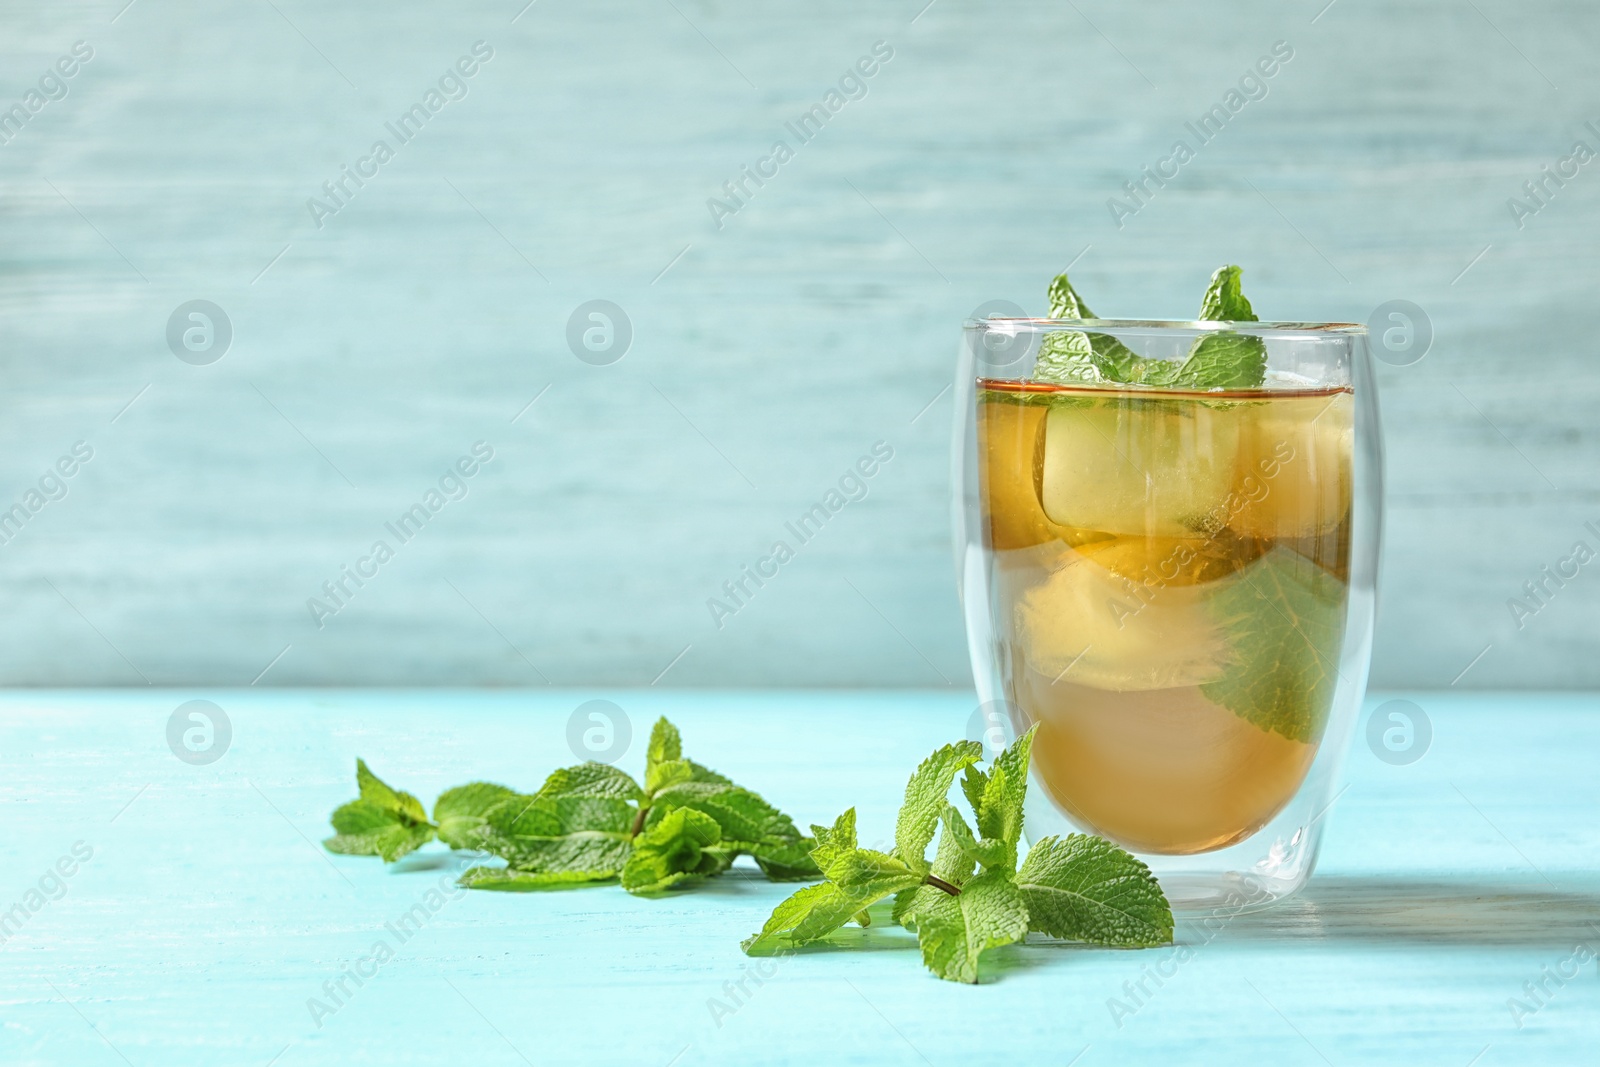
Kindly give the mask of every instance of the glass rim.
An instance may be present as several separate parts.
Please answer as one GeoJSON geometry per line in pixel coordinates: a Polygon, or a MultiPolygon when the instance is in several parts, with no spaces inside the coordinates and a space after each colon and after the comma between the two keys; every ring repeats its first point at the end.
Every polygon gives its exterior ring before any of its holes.
{"type": "Polygon", "coordinates": [[[1120,330],[1165,330],[1210,333],[1228,332],[1264,336],[1303,336],[1308,335],[1365,336],[1369,333],[1367,325],[1344,322],[1256,321],[1169,320],[1012,317],[993,316],[983,319],[967,319],[963,324],[963,330],[986,329],[1001,326],[1054,329],[1115,331],[1120,330]]]}

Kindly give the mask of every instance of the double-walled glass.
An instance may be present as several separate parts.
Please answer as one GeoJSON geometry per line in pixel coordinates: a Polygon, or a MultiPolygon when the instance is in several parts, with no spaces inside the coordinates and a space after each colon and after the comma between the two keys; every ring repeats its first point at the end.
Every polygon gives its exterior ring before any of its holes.
{"type": "Polygon", "coordinates": [[[1365,686],[1371,645],[1382,498],[1378,415],[1365,328],[1346,324],[990,319],[965,324],[957,382],[955,544],[972,667],[993,745],[1037,723],[1026,830],[1029,839],[1079,830],[1115,841],[1148,862],[1177,908],[1246,908],[1271,903],[1296,891],[1312,873],[1322,827],[1365,686]],[[1267,378],[1258,389],[1202,391],[1096,382],[1049,386],[1031,381],[1040,350],[1083,349],[1047,339],[1062,332],[1086,333],[1097,348],[1113,338],[1139,357],[1181,362],[1209,334],[1266,352],[1267,378]]]}

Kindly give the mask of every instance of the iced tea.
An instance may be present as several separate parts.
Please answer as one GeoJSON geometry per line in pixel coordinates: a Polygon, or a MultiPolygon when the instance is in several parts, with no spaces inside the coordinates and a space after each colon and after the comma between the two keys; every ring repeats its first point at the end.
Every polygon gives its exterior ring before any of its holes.
{"type": "Polygon", "coordinates": [[[1007,698],[1027,722],[1040,725],[1032,753],[1038,780],[1055,804],[1080,826],[1144,853],[1182,854],[1215,850],[1249,836],[1268,822],[1296,793],[1317,752],[1333,698],[1349,577],[1353,395],[1346,389],[1308,389],[1274,381],[1259,390],[1199,393],[981,379],[977,398],[981,496],[994,568],[990,607],[1007,698]]]}

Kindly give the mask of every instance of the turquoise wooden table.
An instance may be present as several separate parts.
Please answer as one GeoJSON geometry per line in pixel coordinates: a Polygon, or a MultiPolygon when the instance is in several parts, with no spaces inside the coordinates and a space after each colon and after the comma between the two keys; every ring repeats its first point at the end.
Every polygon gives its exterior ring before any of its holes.
{"type": "Polygon", "coordinates": [[[972,697],[944,692],[164,692],[15,693],[0,699],[0,909],[0,1063],[11,1065],[340,1065],[612,1063],[656,1067],[726,1064],[1212,1063],[1477,1065],[1594,1062],[1600,997],[1592,946],[1600,945],[1600,792],[1591,755],[1600,743],[1600,696],[1408,694],[1432,718],[1433,740],[1423,759],[1401,767],[1380,762],[1357,736],[1318,873],[1302,896],[1271,911],[1206,921],[1180,917],[1177,947],[1129,953],[1039,942],[1006,951],[977,988],[939,982],[921,969],[913,942],[898,929],[848,933],[861,950],[813,950],[782,961],[758,985],[737,945],[790,890],[746,873],[661,900],[635,899],[612,887],[533,895],[438,892],[455,861],[437,845],[397,867],[322,853],[328,811],[351,794],[354,757],[430,802],[438,790],[479,776],[529,788],[570,757],[567,718],[580,701],[605,694],[629,713],[635,741],[620,765],[636,770],[650,721],[664,712],[682,727],[687,753],[758,788],[804,823],[856,804],[865,841],[888,837],[905,776],[924,753],[963,732],[972,697]],[[167,720],[179,702],[214,699],[232,720],[227,754],[204,767],[180,762],[166,745],[167,720]],[[396,954],[317,1019],[307,1005],[383,939],[396,954]],[[401,942],[389,927],[416,904],[440,904],[401,942]]]}

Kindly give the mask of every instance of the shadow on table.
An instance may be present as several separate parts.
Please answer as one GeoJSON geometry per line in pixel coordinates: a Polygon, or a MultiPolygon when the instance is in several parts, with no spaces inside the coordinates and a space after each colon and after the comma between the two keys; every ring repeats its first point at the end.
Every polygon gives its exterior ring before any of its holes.
{"type": "Polygon", "coordinates": [[[1178,940],[1183,943],[1209,939],[1204,928],[1214,929],[1217,940],[1292,940],[1315,939],[1478,946],[1536,946],[1571,947],[1579,942],[1600,943],[1600,890],[1562,889],[1550,884],[1476,878],[1444,879],[1433,878],[1317,876],[1295,897],[1267,910],[1231,916],[1218,915],[1202,925],[1194,915],[1179,916],[1178,940]]]}

